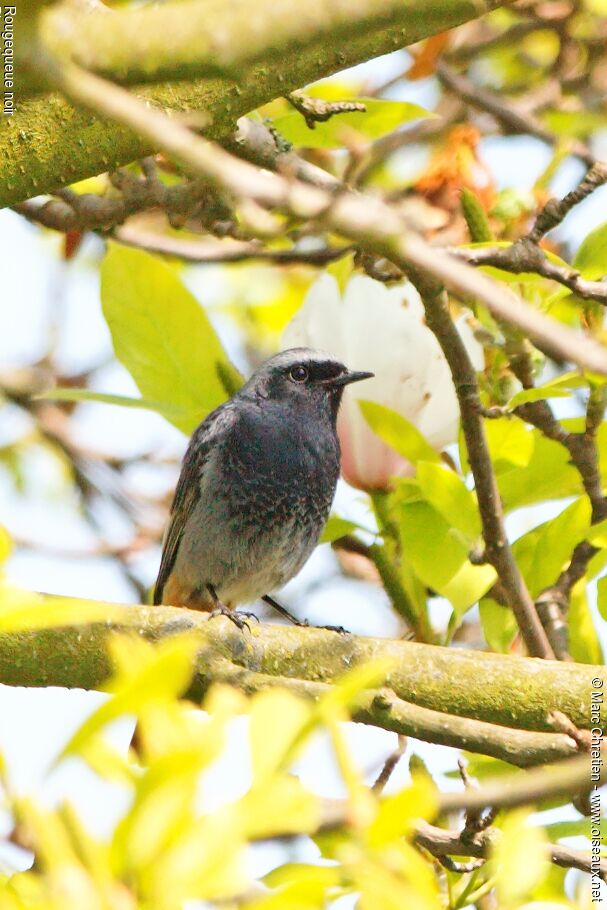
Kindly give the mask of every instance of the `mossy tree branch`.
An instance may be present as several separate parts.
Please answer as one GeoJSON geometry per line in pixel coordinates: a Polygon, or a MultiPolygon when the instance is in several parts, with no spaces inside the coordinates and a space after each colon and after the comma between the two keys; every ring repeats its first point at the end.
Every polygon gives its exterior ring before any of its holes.
{"type": "Polygon", "coordinates": [[[341,49],[359,38],[365,40],[375,33],[392,30],[390,50],[413,43],[424,36],[445,30],[502,5],[503,0],[444,0],[439,4],[424,3],[419,0],[331,0],[310,0],[295,12],[292,0],[258,0],[253,7],[247,0],[236,0],[228,6],[221,0],[179,0],[153,6],[129,6],[114,11],[103,8],[75,12],[73,6],[60,5],[52,7],[43,18],[42,31],[47,46],[85,68],[126,84],[242,73],[252,61],[263,61],[267,66],[279,61],[284,66],[285,54],[317,52],[321,45],[330,42],[341,49]]]}
{"type": "MultiPolygon", "coordinates": [[[[225,139],[232,134],[237,119],[262,104],[326,76],[372,58],[390,52],[478,16],[500,5],[496,0],[453,0],[449,3],[428,4],[422,0],[409,0],[388,24],[379,18],[374,3],[369,3],[369,19],[361,17],[357,27],[347,40],[328,40],[328,30],[308,30],[297,51],[277,54],[270,43],[267,59],[262,55],[255,63],[232,60],[233,76],[217,76],[203,80],[163,82],[137,89],[137,95],[156,108],[176,113],[204,111],[208,121],[204,134],[216,139],[225,139]]],[[[0,130],[0,206],[6,206],[118,167],[158,149],[154,144],[119,123],[109,123],[85,111],[77,110],[56,94],[19,100],[13,117],[3,118],[0,130]]],[[[183,21],[189,49],[196,46],[202,32],[193,28],[190,19],[171,5],[173,23],[168,31],[162,17],[168,6],[137,9],[133,42],[125,39],[122,16],[129,17],[128,11],[71,14],[82,54],[89,64],[120,71],[127,78],[131,73],[123,52],[132,57],[138,74],[183,76],[187,73],[191,79],[209,70],[199,61],[196,67],[175,35],[175,23],[183,21]],[[158,59],[155,70],[151,65],[150,47],[158,49],[155,33],[159,32],[164,56],[158,59]]],[[[221,27],[228,26],[232,7],[222,7],[221,27]]],[[[300,27],[300,14],[289,19],[293,33],[300,27]]],[[[48,14],[61,17],[65,27],[66,11],[59,9],[48,14]]],[[[241,24],[242,12],[235,11],[232,26],[241,24]]],[[[335,0],[333,4],[323,3],[328,11],[343,7],[335,0]]],[[[206,18],[205,31],[211,20],[206,18]]]]}
{"type": "MultiPolygon", "coordinates": [[[[354,714],[356,720],[434,742],[482,752],[525,767],[573,754],[577,746],[566,734],[556,732],[550,717],[560,711],[578,728],[588,728],[592,679],[602,676],[602,668],[478,652],[469,652],[409,642],[356,637],[317,630],[264,624],[242,634],[229,621],[182,609],[139,606],[110,611],[111,619],[70,626],[0,634],[0,683],[17,686],[60,686],[89,689],[100,689],[109,676],[108,638],[117,631],[156,640],[188,630],[201,638],[191,698],[199,699],[213,681],[229,682],[249,692],[279,684],[307,697],[317,698],[347,670],[378,658],[393,658],[395,666],[388,676],[384,688],[363,693],[354,714]]],[[[56,599],[48,601],[51,613],[56,599]]]]}

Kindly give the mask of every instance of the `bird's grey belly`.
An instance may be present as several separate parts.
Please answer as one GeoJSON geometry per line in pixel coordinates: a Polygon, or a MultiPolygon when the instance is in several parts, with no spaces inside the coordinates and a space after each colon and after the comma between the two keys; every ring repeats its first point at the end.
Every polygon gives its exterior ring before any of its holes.
{"type": "Polygon", "coordinates": [[[236,498],[225,484],[212,489],[203,481],[202,494],[189,518],[177,556],[176,569],[181,581],[191,588],[204,590],[208,584],[212,584],[221,600],[227,604],[251,603],[262,595],[279,589],[300,570],[313,551],[329,511],[335,484],[330,484],[321,496],[316,489],[314,496],[300,485],[259,485],[236,498]]]}

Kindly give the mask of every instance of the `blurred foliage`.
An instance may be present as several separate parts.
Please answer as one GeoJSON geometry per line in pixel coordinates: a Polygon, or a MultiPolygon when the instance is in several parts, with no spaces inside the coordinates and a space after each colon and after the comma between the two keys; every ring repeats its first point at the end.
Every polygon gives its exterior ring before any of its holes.
{"type": "MultiPolygon", "coordinates": [[[[363,689],[384,679],[387,667],[381,664],[351,671],[316,705],[277,688],[248,697],[224,684],[211,687],[200,706],[181,698],[189,683],[196,640],[186,633],[152,646],[132,636],[114,638],[111,650],[116,672],[107,687],[108,697],[73,736],[56,763],[68,756],[81,758],[97,776],[121,785],[128,806],[108,842],[92,835],[69,801],[52,810],[37,803],[33,795],[14,794],[3,771],[4,804],[13,818],[12,843],[35,854],[33,867],[0,880],[2,908],[60,910],[151,908],[173,910],[195,900],[207,907],[321,909],[350,894],[361,908],[433,908],[466,906],[466,896],[496,886],[503,906],[518,909],[537,898],[557,900],[563,877],[554,877],[545,853],[546,833],[529,823],[527,811],[518,810],[499,816],[500,834],[485,868],[457,876],[437,870],[435,859],[412,845],[416,825],[436,812],[436,789],[422,763],[412,762],[412,782],[384,796],[368,786],[342,735],[348,709],[363,689]],[[303,784],[292,768],[320,732],[328,736],[347,793],[344,802],[326,801],[303,784]],[[256,844],[271,840],[282,847],[284,862],[256,882],[251,863],[256,844]],[[137,747],[126,755],[112,747],[104,732],[121,717],[137,723],[137,747]],[[236,778],[218,799],[216,775],[237,730],[243,734],[238,765],[231,764],[236,778]],[[311,837],[315,861],[295,859],[302,837],[311,837]]],[[[581,832],[581,824],[549,828],[553,839],[581,832]]]]}
{"type": "MultiPolygon", "coordinates": [[[[178,635],[156,648],[135,638],[116,638],[112,651],[116,668],[107,700],[75,733],[61,758],[78,756],[100,777],[123,785],[130,805],[108,841],[94,838],[69,803],[50,810],[34,795],[15,794],[3,769],[4,804],[15,824],[10,840],[34,854],[33,869],[2,878],[0,907],[9,910],[169,910],[184,906],[302,910],[329,907],[341,897],[363,910],[588,907],[588,890],[578,874],[546,864],[546,843],[589,834],[587,818],[531,816],[528,807],[499,815],[489,863],[470,871],[447,868],[414,844],[415,824],[436,811],[436,789],[418,759],[411,784],[385,795],[373,789],[343,737],[349,711],[361,690],[386,673],[380,666],[349,675],[316,705],[277,688],[249,697],[232,688],[214,686],[199,706],[185,700],[197,641],[178,635]],[[328,738],[347,797],[339,815],[297,777],[295,764],[320,732],[328,738]],[[232,735],[246,725],[238,793],[217,807],[212,790],[232,735]],[[104,733],[122,717],[137,721],[136,745],[127,756],[112,749],[104,733]],[[282,851],[272,871],[259,881],[252,872],[257,844],[269,841],[282,851]]],[[[226,349],[250,369],[280,346],[282,333],[324,267],[343,289],[361,271],[393,287],[406,279],[307,220],[261,220],[259,211],[219,198],[220,223],[193,205],[164,222],[157,211],[138,213],[133,221],[146,235],[213,243],[218,259],[196,269],[196,287],[178,261],[108,240],[82,254],[79,230],[64,239],[64,268],[100,271],[100,304],[114,349],[110,367],[122,364],[140,393],[105,391],[108,361],[71,369],[61,358],[62,301],[52,310],[44,352],[0,371],[0,394],[7,421],[0,445],[0,476],[15,498],[31,506],[27,526],[2,515],[0,558],[7,570],[0,583],[0,632],[18,633],[44,626],[112,620],[112,605],[79,598],[42,598],[12,584],[13,560],[39,548],[49,560],[71,559],[60,538],[62,508],[86,518],[88,540],[75,556],[113,562],[143,602],[151,585],[177,464],[175,450],[116,452],[88,440],[78,418],[118,406],[152,411],[187,435],[243,382],[226,349]],[[250,262],[225,262],[232,243],[253,243],[250,262]],[[38,528],[39,508],[58,516],[46,538],[38,528]],[[110,510],[121,530],[108,531],[110,510]]],[[[598,156],[605,147],[607,106],[606,0],[559,1],[505,8],[394,56],[374,74],[356,72],[301,89],[306,96],[324,102],[355,101],[367,107],[311,124],[282,97],[251,114],[271,129],[279,145],[353,187],[383,193],[437,246],[506,251],[529,232],[560,179],[580,170],[576,140],[598,156]],[[509,127],[511,111],[528,117],[526,136],[550,149],[534,180],[492,172],[485,160],[495,143],[515,150],[524,126],[509,127]],[[474,83],[477,101],[467,105],[436,68],[441,60],[474,83]],[[483,109],[482,92],[494,93],[498,109],[483,109]],[[406,99],[423,96],[425,108],[406,99]]],[[[360,410],[375,436],[409,464],[387,490],[358,495],[330,518],[320,544],[350,543],[351,550],[337,548],[333,573],[366,590],[379,587],[416,636],[448,647],[453,642],[504,653],[521,653],[522,642],[494,569],[482,561],[481,519],[464,441],[437,452],[414,421],[375,401],[359,401],[360,410]]],[[[485,369],[478,374],[490,455],[517,565],[534,599],[552,589],[584,540],[594,547],[562,609],[569,655],[579,662],[602,663],[607,603],[607,523],[595,520],[587,488],[566,446],[527,420],[524,407],[544,403],[566,433],[589,437],[584,418],[592,397],[604,395],[604,379],[557,364],[471,301],[452,299],[453,316],[471,307],[473,331],[485,351],[485,369]],[[514,367],[516,356],[525,360],[526,382],[514,367]]],[[[481,270],[516,291],[527,302],[560,322],[606,341],[603,306],[532,270],[516,273],[489,264],[481,270]]],[[[607,221],[587,231],[578,218],[576,238],[554,231],[541,244],[549,264],[598,283],[607,277],[607,221]]],[[[466,755],[470,776],[479,779],[516,773],[512,766],[485,756],[466,755]]],[[[607,432],[600,416],[595,442],[602,491],[607,483],[607,432]]],[[[77,186],[78,193],[118,194],[110,180],[94,178],[77,186]]],[[[179,184],[179,171],[159,157],[158,178],[165,187],[179,184]]]]}

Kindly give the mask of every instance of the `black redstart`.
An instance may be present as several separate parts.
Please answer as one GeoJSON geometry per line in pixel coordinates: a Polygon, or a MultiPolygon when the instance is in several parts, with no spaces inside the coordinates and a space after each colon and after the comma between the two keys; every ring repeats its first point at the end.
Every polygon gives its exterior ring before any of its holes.
{"type": "Polygon", "coordinates": [[[352,372],[326,352],[299,347],[279,353],[265,362],[232,398],[209,414],[193,434],[185,455],[164,540],[161,563],[153,601],[228,615],[241,628],[244,615],[233,613],[231,607],[263,598],[291,620],[298,621],[269,596],[293,577],[305,563],[315,547],[329,513],[339,475],[340,448],[336,430],[337,413],[345,385],[371,377],[369,372],[352,372]]]}

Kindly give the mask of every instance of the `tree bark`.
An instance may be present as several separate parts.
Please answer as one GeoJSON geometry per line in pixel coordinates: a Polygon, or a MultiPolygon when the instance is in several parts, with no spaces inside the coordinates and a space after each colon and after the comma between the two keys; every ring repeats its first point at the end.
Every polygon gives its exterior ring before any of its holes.
{"type": "MultiPolygon", "coordinates": [[[[350,38],[345,39],[343,4],[336,0],[322,0],[328,18],[296,39],[300,18],[293,14],[283,37],[285,43],[296,42],[290,53],[278,53],[273,40],[256,41],[257,57],[253,64],[246,42],[240,42],[230,62],[231,76],[216,76],[203,80],[163,82],[136,88],[135,93],[159,109],[179,113],[205,112],[205,135],[215,139],[227,138],[234,130],[237,119],[258,106],[306,84],[480,16],[503,3],[498,0],[458,0],[437,4],[414,0],[394,6],[387,26],[377,12],[380,2],[364,4],[350,38]],[[331,40],[331,8],[337,20],[335,31],[341,40],[331,40]]],[[[121,166],[154,151],[150,144],[121,125],[100,120],[87,111],[77,110],[55,94],[18,100],[14,116],[2,118],[0,130],[0,206],[6,206],[121,166]]],[[[209,44],[197,56],[195,50],[200,33],[187,20],[187,37],[166,29],[166,10],[172,11],[175,24],[183,14],[179,4],[164,4],[158,8],[117,11],[70,13],[70,47],[78,47],[87,62],[127,82],[144,68],[148,80],[165,74],[194,76],[209,72],[209,44]],[[132,32],[137,41],[124,40],[132,32]],[[152,59],[154,53],[158,61],[154,70],[152,59]],[[132,56],[134,71],[127,65],[132,56]]],[[[218,24],[230,31],[241,25],[242,12],[227,5],[218,24]]],[[[53,32],[52,17],[45,36],[48,46],[62,42],[53,32]]],[[[187,4],[199,12],[207,2],[187,4]]],[[[56,27],[65,22],[65,10],[56,27]]]]}
{"type": "MultiPolygon", "coordinates": [[[[306,697],[319,698],[345,671],[378,658],[391,658],[395,663],[382,688],[362,693],[353,715],[356,720],[435,742],[486,753],[524,767],[575,753],[576,744],[550,721],[554,711],[563,714],[578,728],[589,728],[592,679],[602,678],[604,668],[433,646],[397,640],[367,638],[315,629],[263,624],[241,633],[230,621],[183,609],[139,606],[120,608],[110,607],[111,620],[0,634],[0,682],[12,686],[62,686],[70,688],[100,689],[111,673],[107,644],[110,636],[117,633],[136,635],[154,641],[186,631],[200,636],[200,649],[189,696],[198,701],[213,681],[229,682],[249,692],[279,684],[306,697]]],[[[48,598],[49,615],[68,600],[48,598]]]]}

